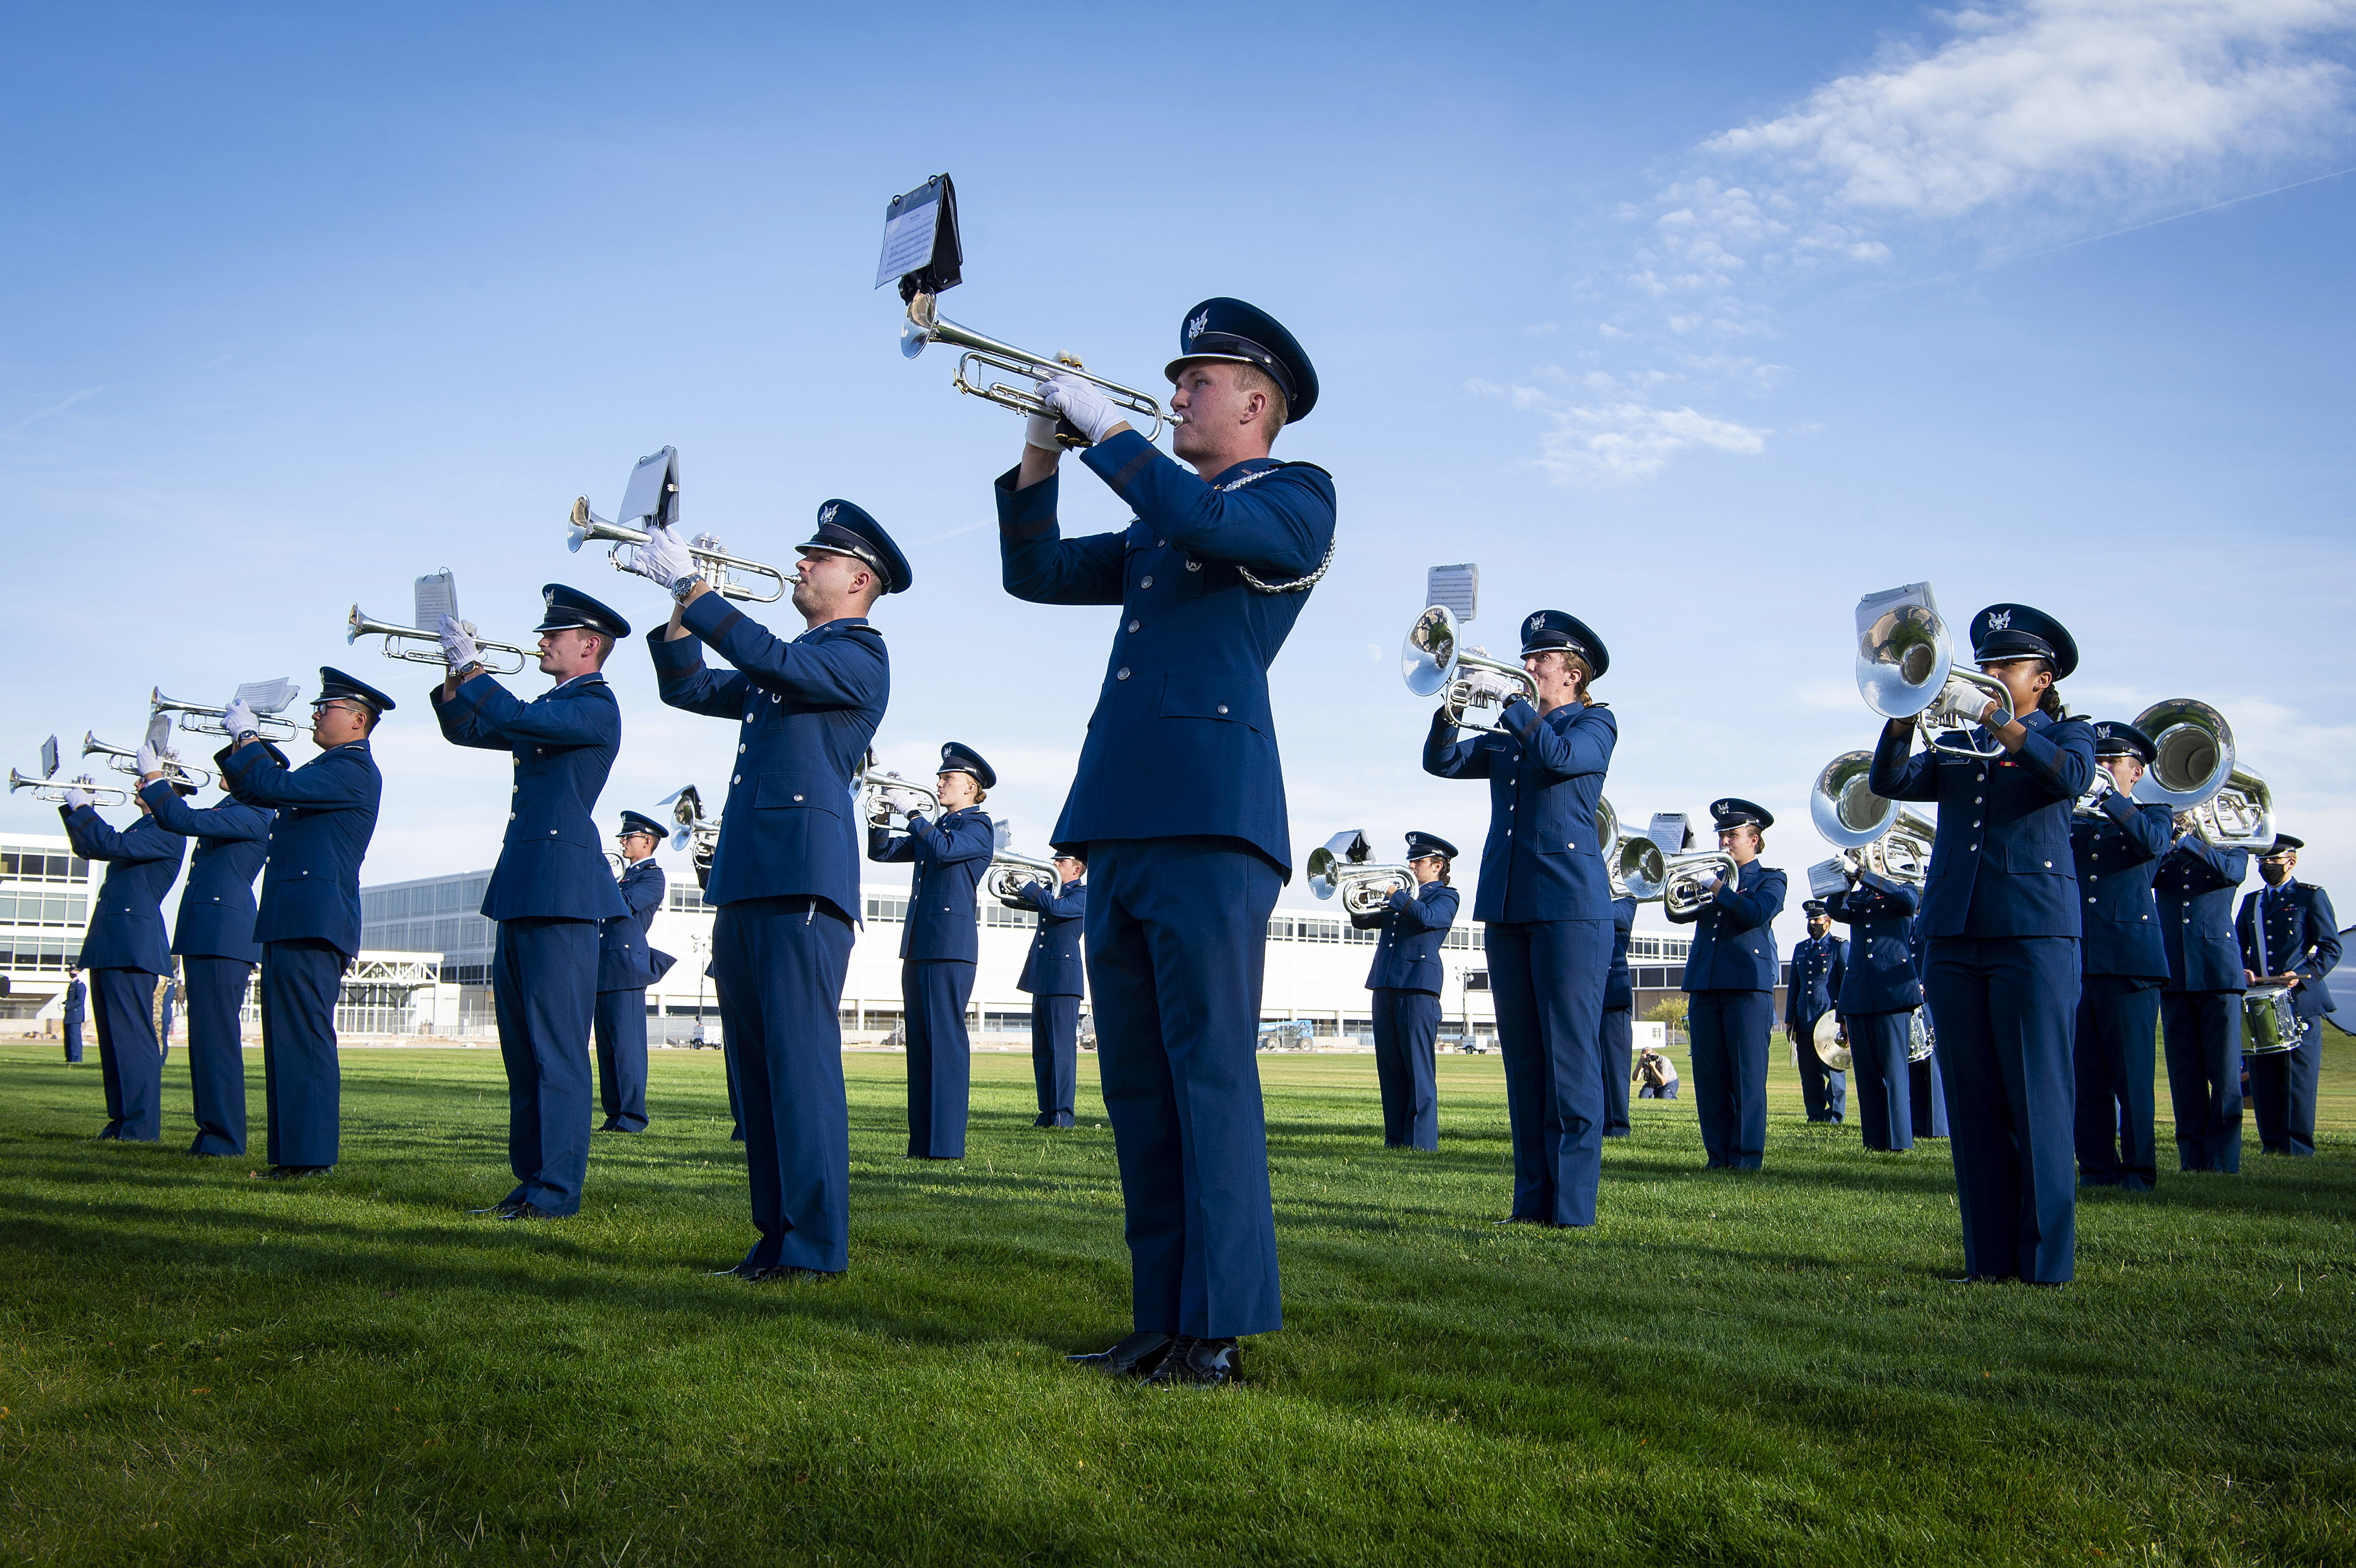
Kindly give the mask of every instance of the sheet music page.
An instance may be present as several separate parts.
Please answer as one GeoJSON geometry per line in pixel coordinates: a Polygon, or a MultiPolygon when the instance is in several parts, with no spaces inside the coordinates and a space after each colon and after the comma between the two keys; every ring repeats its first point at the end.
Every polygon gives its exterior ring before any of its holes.
{"type": "Polygon", "coordinates": [[[416,578],[414,585],[414,611],[413,627],[428,633],[437,632],[441,617],[447,615],[455,620],[461,619],[455,596],[455,574],[446,568],[439,573],[416,578]]]}
{"type": "Polygon", "coordinates": [[[1433,566],[1428,569],[1425,606],[1443,606],[1451,610],[1460,622],[1470,622],[1475,618],[1480,568],[1472,563],[1433,566]]]}
{"type": "Polygon", "coordinates": [[[1840,861],[1837,858],[1809,865],[1806,873],[1812,897],[1821,900],[1847,890],[1848,881],[1840,861]]]}
{"type": "Polygon", "coordinates": [[[877,288],[926,266],[932,258],[940,210],[938,185],[928,182],[926,186],[894,200],[887,209],[887,222],[874,285],[877,288]]]}
{"type": "Polygon", "coordinates": [[[171,739],[174,716],[168,712],[152,712],[145,735],[145,743],[160,754],[168,755],[172,752],[171,739]]]}
{"type": "Polygon", "coordinates": [[[51,735],[43,743],[40,755],[41,764],[41,776],[44,779],[54,778],[60,765],[60,754],[57,736],[51,735]]]}
{"type": "Polygon", "coordinates": [[[258,714],[274,715],[286,709],[299,693],[300,686],[292,678],[283,677],[273,680],[242,683],[237,688],[236,698],[258,714]]]}
{"type": "Polygon", "coordinates": [[[679,516],[679,493],[677,489],[677,454],[673,447],[666,446],[658,452],[640,458],[632,470],[616,521],[626,526],[646,529],[659,525],[676,525],[679,516]]]}
{"type": "Polygon", "coordinates": [[[1665,854],[1679,853],[1683,849],[1688,817],[1684,813],[1655,813],[1644,835],[1660,847],[1665,854]]]}

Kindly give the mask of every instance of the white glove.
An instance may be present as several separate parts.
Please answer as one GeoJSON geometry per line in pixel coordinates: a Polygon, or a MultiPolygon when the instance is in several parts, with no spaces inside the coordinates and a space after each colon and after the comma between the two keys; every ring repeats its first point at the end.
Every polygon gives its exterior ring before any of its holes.
{"type": "Polygon", "coordinates": [[[673,591],[682,579],[691,579],[698,575],[698,569],[690,550],[668,526],[651,529],[648,542],[637,547],[634,553],[634,568],[642,575],[673,591]]]}
{"type": "Polygon", "coordinates": [[[1111,403],[1099,387],[1078,377],[1060,373],[1043,384],[1040,394],[1050,408],[1081,433],[1092,444],[1102,441],[1114,426],[1126,422],[1127,413],[1111,403]]]}
{"type": "Polygon", "coordinates": [[[1476,705],[1502,707],[1521,692],[1519,686],[1500,674],[1484,671],[1475,671],[1464,677],[1469,689],[1479,701],[1476,705]]]}
{"type": "Polygon", "coordinates": [[[1061,423],[1052,415],[1033,414],[1026,417],[1025,431],[1025,445],[1059,456],[1063,450],[1062,443],[1056,437],[1061,423]]]}
{"type": "Polygon", "coordinates": [[[884,799],[893,811],[905,817],[913,817],[925,808],[925,799],[915,790],[903,788],[891,788],[884,791],[884,799]]]}
{"type": "Polygon", "coordinates": [[[1982,723],[1987,710],[1994,700],[1982,689],[1951,676],[1940,700],[1939,706],[1960,725],[1966,726],[1982,723]]]}
{"type": "Polygon", "coordinates": [[[144,779],[147,775],[160,774],[163,770],[163,757],[153,746],[143,743],[136,753],[136,767],[139,774],[144,779]]]}
{"type": "Polygon", "coordinates": [[[437,628],[446,665],[453,672],[478,660],[478,652],[475,640],[465,625],[445,613],[440,618],[437,628]]]}
{"type": "Polygon", "coordinates": [[[65,796],[65,803],[69,810],[77,810],[86,808],[94,808],[95,799],[91,792],[79,788],[68,788],[65,796]]]}
{"type": "Polygon", "coordinates": [[[250,733],[258,732],[258,717],[242,699],[233,699],[227,706],[222,716],[223,727],[233,740],[250,733]]]}

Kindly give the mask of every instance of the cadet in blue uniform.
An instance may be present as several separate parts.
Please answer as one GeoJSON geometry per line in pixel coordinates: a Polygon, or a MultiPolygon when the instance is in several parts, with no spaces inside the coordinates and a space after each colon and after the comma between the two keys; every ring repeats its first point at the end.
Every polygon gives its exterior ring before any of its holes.
{"type": "Polygon", "coordinates": [[[1845,958],[1838,1011],[1847,1034],[1855,1072],[1863,1144],[1869,1150],[1897,1153],[1913,1147],[1914,1125],[1909,1067],[1911,1020],[1922,997],[1912,938],[1920,895],[1911,885],[1862,868],[1851,874],[1851,886],[1823,903],[1828,918],[1849,926],[1852,935],[1845,958]]]}
{"type": "Polygon", "coordinates": [[[1396,888],[1381,910],[1350,917],[1354,928],[1381,932],[1365,986],[1372,991],[1376,1055],[1386,1148],[1437,1149],[1436,1042],[1440,1018],[1440,998],[1445,977],[1440,956],[1440,945],[1459,908],[1460,896],[1448,883],[1448,867],[1458,851],[1448,842],[1420,832],[1407,835],[1408,864],[1416,886],[1396,888]]]}
{"type": "Polygon", "coordinates": [[[159,1064],[168,1064],[170,1038],[174,1029],[180,989],[176,964],[165,974],[157,1004],[157,1022],[156,1032],[159,1048],[159,1064]]]}
{"type": "Polygon", "coordinates": [[[97,1026],[107,1119],[101,1139],[136,1142],[158,1141],[161,1123],[161,1063],[153,1004],[157,978],[171,968],[160,901],[178,875],[186,841],[153,822],[150,803],[137,797],[142,820],[119,832],[99,817],[89,791],[70,788],[60,813],[74,852],[87,860],[111,863],[95,899],[80,957],[91,972],[98,1001],[97,1026]]]}
{"type": "MultiPolygon", "coordinates": [[[[1920,1012],[1933,1047],[1928,1056],[1908,1063],[1908,1078],[1912,1088],[1911,1107],[1913,1133],[1918,1138],[1947,1139],[1949,1132],[1944,1083],[1937,1061],[1935,1020],[1926,993],[1920,1012]]],[[[1919,918],[1910,922],[1910,940],[1918,983],[1927,982],[1929,940],[1926,928],[1919,918]]]]}
{"type": "Polygon", "coordinates": [[[2152,890],[2153,880],[2172,837],[2170,811],[2163,805],[2137,805],[2129,795],[2156,754],[2151,739],[2124,721],[2095,724],[2095,757],[2112,785],[2094,806],[2075,809],[2071,828],[2073,858],[2083,900],[2082,993],[2074,1026],[2075,1142],[2081,1187],[2114,1186],[2148,1192],[2156,1181],[2154,1097],[2155,1038],[2163,986],[2169,973],[2152,890]]]}
{"type": "Polygon", "coordinates": [[[1839,1123],[1845,1117],[1847,1085],[1843,1072],[1828,1068],[1814,1047],[1813,1039],[1817,1021],[1827,1012],[1844,1016],[1841,1000],[1847,944],[1832,935],[1826,904],[1813,898],[1803,903],[1809,935],[1795,945],[1791,955],[1785,1020],[1787,1037],[1794,1050],[1808,1121],[1839,1123]]]}
{"type": "Polygon", "coordinates": [[[1485,923],[1484,940],[1505,1072],[1515,1174],[1514,1205],[1505,1221],[1578,1226],[1594,1224],[1605,1117],[1600,1038],[1613,932],[1610,882],[1594,819],[1616,740],[1616,719],[1589,691],[1609,667],[1609,652],[1590,628],[1565,612],[1547,609],[1522,621],[1522,660],[1538,693],[1537,706],[1516,697],[1502,710],[1503,733],[1484,732],[1460,742],[1442,708],[1435,716],[1424,750],[1424,770],[1439,777],[1488,780],[1492,811],[1476,897],[1475,917],[1485,923]]]}
{"type": "Polygon", "coordinates": [[[668,626],[648,637],[663,702],[737,725],[738,743],[705,897],[715,908],[712,969],[727,1042],[736,1062],[755,1243],[729,1273],[752,1281],[843,1273],[848,1267],[848,1115],[841,1057],[840,1001],[861,903],[861,858],[851,787],[889,699],[889,662],[882,635],[865,618],[875,598],[911,585],[908,562],[876,521],[847,500],[830,499],[819,509],[817,532],[800,547],[790,603],[808,628],[789,643],[772,635],[712,589],[671,527],[658,528],[638,558],[641,573],[670,585],[679,603],[668,626]],[[737,668],[723,675],[703,666],[705,644],[737,668]]]}
{"type": "Polygon", "coordinates": [[[1758,864],[1765,830],[1774,820],[1762,807],[1739,798],[1724,798],[1710,805],[1720,847],[1739,866],[1735,882],[1715,881],[1708,902],[1691,914],[1668,913],[1668,919],[1697,928],[1684,969],[1683,989],[1689,994],[1688,1029],[1697,1110],[1709,1167],[1756,1170],[1762,1167],[1766,1127],[1765,1090],[1778,964],[1774,957],[1772,924],[1787,896],[1786,875],[1758,864]]]}
{"type": "Polygon", "coordinates": [[[253,886],[262,869],[273,813],[227,795],[215,808],[194,810],[162,772],[160,757],[144,746],[140,753],[141,795],[158,827],[197,842],[173,933],[172,951],[184,964],[189,1036],[187,1055],[197,1134],[189,1154],[223,1157],[245,1153],[246,1101],[241,1014],[253,967],[262,956],[253,936],[256,909],[253,886]]]}
{"type": "Polygon", "coordinates": [[[359,948],[362,923],[359,875],[379,812],[382,779],[370,753],[369,736],[394,703],[389,696],[330,667],[320,668],[321,695],[312,703],[313,740],[322,754],[296,769],[274,745],[258,739],[256,716],[241,702],[231,702],[221,722],[235,740],[217,756],[225,787],[239,802],[274,811],[253,934],[260,946],[267,1155],[270,1179],[299,1178],[330,1171],[339,1159],[339,1076],[334,1020],[344,972],[359,948]]]}
{"type": "Polygon", "coordinates": [[[2243,1006],[2245,974],[2233,921],[2234,893],[2248,872],[2248,850],[2212,846],[2187,826],[2160,862],[2152,884],[2169,975],[2162,994],[2162,1034],[2180,1170],[2238,1173],[2241,1145],[2243,1006]]]}
{"type": "Polygon", "coordinates": [[[2292,1001],[2304,1028],[2296,1050],[2258,1055],[2248,1059],[2251,1090],[2263,1153],[2304,1156],[2313,1155],[2322,1014],[2337,1010],[2325,979],[2340,960],[2342,945],[2329,896],[2318,886],[2297,881],[2293,875],[2303,840],[2281,833],[2259,861],[2265,886],[2244,898],[2236,924],[2247,984],[2271,980],[2292,986],[2292,1001]]]}
{"type": "Polygon", "coordinates": [[[1071,1128],[1075,1122],[1078,1013],[1086,986],[1081,940],[1087,908],[1086,865],[1078,854],[1060,852],[1054,861],[1056,882],[1026,881],[1001,901],[1011,908],[1033,910],[1038,923],[1017,987],[1032,996],[1032,1031],[1034,1079],[1039,1106],[1034,1128],[1071,1128]]]}
{"type": "Polygon", "coordinates": [[[83,1058],[82,1031],[86,1021],[88,988],[78,964],[70,968],[61,1010],[61,1026],[64,1060],[70,1064],[79,1064],[83,1058]]]}
{"type": "Polygon", "coordinates": [[[515,1221],[573,1216],[580,1208],[591,1130],[589,1046],[596,1004],[601,922],[627,910],[604,858],[593,812],[620,746],[619,706],[600,669],[628,623],[599,601],[561,585],[546,585],[538,666],[555,684],[527,704],[484,671],[466,628],[445,615],[439,628],[449,672],[431,699],[442,732],[454,745],[510,753],[515,779],[502,849],[478,912],[497,925],[492,967],[494,1000],[509,1099],[509,1146],[515,1187],[496,1203],[473,1212],[515,1221]]]}
{"type": "Polygon", "coordinates": [[[660,823],[641,813],[625,810],[616,841],[626,864],[617,886],[626,911],[601,922],[597,967],[594,1030],[604,1131],[640,1132],[647,1126],[646,1094],[648,1073],[646,1015],[646,989],[667,973],[675,961],[648,942],[648,929],[666,896],[667,878],[653,857],[665,834],[660,823]]]}
{"type": "Polygon", "coordinates": [[[2092,725],[2066,715],[2052,684],[2077,667],[2076,644],[2058,621],[2025,606],[1998,604],[1976,614],[1970,625],[1976,662],[2010,692],[2014,720],[1992,730],[1978,725],[1965,733],[1976,747],[2000,746],[1998,757],[1911,756],[1914,720],[1890,720],[1878,744],[1869,787],[1885,799],[1937,801],[1940,826],[1917,922],[1929,930],[1926,994],[1938,1026],[1938,1059],[1948,1101],[1967,1277],[2060,1284],[2073,1277],[2075,1199],[2072,1037],[2080,984],[2080,896],[2069,841],[2071,810],[2094,769],[2092,725]]]}
{"type": "Polygon", "coordinates": [[[1612,906],[1612,947],[1600,1023],[1599,1047],[1604,1089],[1603,1137],[1631,1136],[1630,1093],[1634,1073],[1633,1037],[1633,983],[1627,957],[1638,900],[1622,891],[1615,878],[1612,906]]]}
{"type": "Polygon", "coordinates": [[[908,1157],[950,1159],[964,1157],[969,1101],[970,1046],[966,1016],[978,963],[977,887],[994,854],[994,824],[978,806],[996,781],[993,769],[972,749],[953,742],[943,745],[937,785],[941,814],[927,822],[915,791],[888,790],[887,800],[907,821],[906,832],[896,834],[882,822],[870,822],[868,857],[875,862],[913,864],[908,911],[900,948],[907,1069],[908,1157]]]}
{"type": "Polygon", "coordinates": [[[1132,1263],[1132,1334],[1078,1364],[1116,1375],[1216,1385],[1239,1374],[1236,1338],[1281,1326],[1280,1296],[1256,1052],[1268,916],[1290,868],[1289,827],[1266,674],[1333,553],[1335,521],[1333,482],[1323,469],[1267,456],[1280,426],[1308,415],[1318,395],[1314,369],[1286,329],[1254,306],[1224,297],[1202,302],[1181,324],[1181,357],[1170,363],[1177,462],[1160,455],[1089,383],[1060,375],[1042,394],[1090,446],[1081,458],[1136,515],[1125,530],[1065,542],[1058,528],[1057,427],[1044,416],[1030,422],[1021,463],[995,482],[1005,589],[1018,598],[1043,604],[1120,606],[1118,628],[1071,791],[1050,842],[1085,854],[1092,875],[1085,931],[1102,1089],[1114,1127],[1132,1263]]]}

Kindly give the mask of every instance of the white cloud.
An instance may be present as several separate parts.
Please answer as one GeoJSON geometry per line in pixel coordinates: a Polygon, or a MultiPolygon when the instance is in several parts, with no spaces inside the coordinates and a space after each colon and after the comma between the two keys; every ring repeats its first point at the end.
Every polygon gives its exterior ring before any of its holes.
{"type": "Polygon", "coordinates": [[[1468,389],[1477,393],[1505,397],[1517,408],[1540,412],[1553,425],[1542,437],[1537,465],[1557,483],[1589,488],[1639,482],[1655,477],[1676,453],[1696,447],[1754,456],[1763,450],[1766,431],[1702,414],[1689,406],[1665,407],[1632,394],[1592,403],[1575,403],[1542,389],[1526,386],[1507,387],[1475,381],[1468,389]]]}

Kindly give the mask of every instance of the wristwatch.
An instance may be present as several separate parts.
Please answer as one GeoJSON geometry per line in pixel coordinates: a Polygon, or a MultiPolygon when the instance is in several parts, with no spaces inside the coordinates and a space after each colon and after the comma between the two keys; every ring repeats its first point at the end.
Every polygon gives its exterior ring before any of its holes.
{"type": "Polygon", "coordinates": [[[696,583],[701,580],[700,573],[690,573],[673,581],[669,586],[675,600],[684,604],[696,583]]]}

